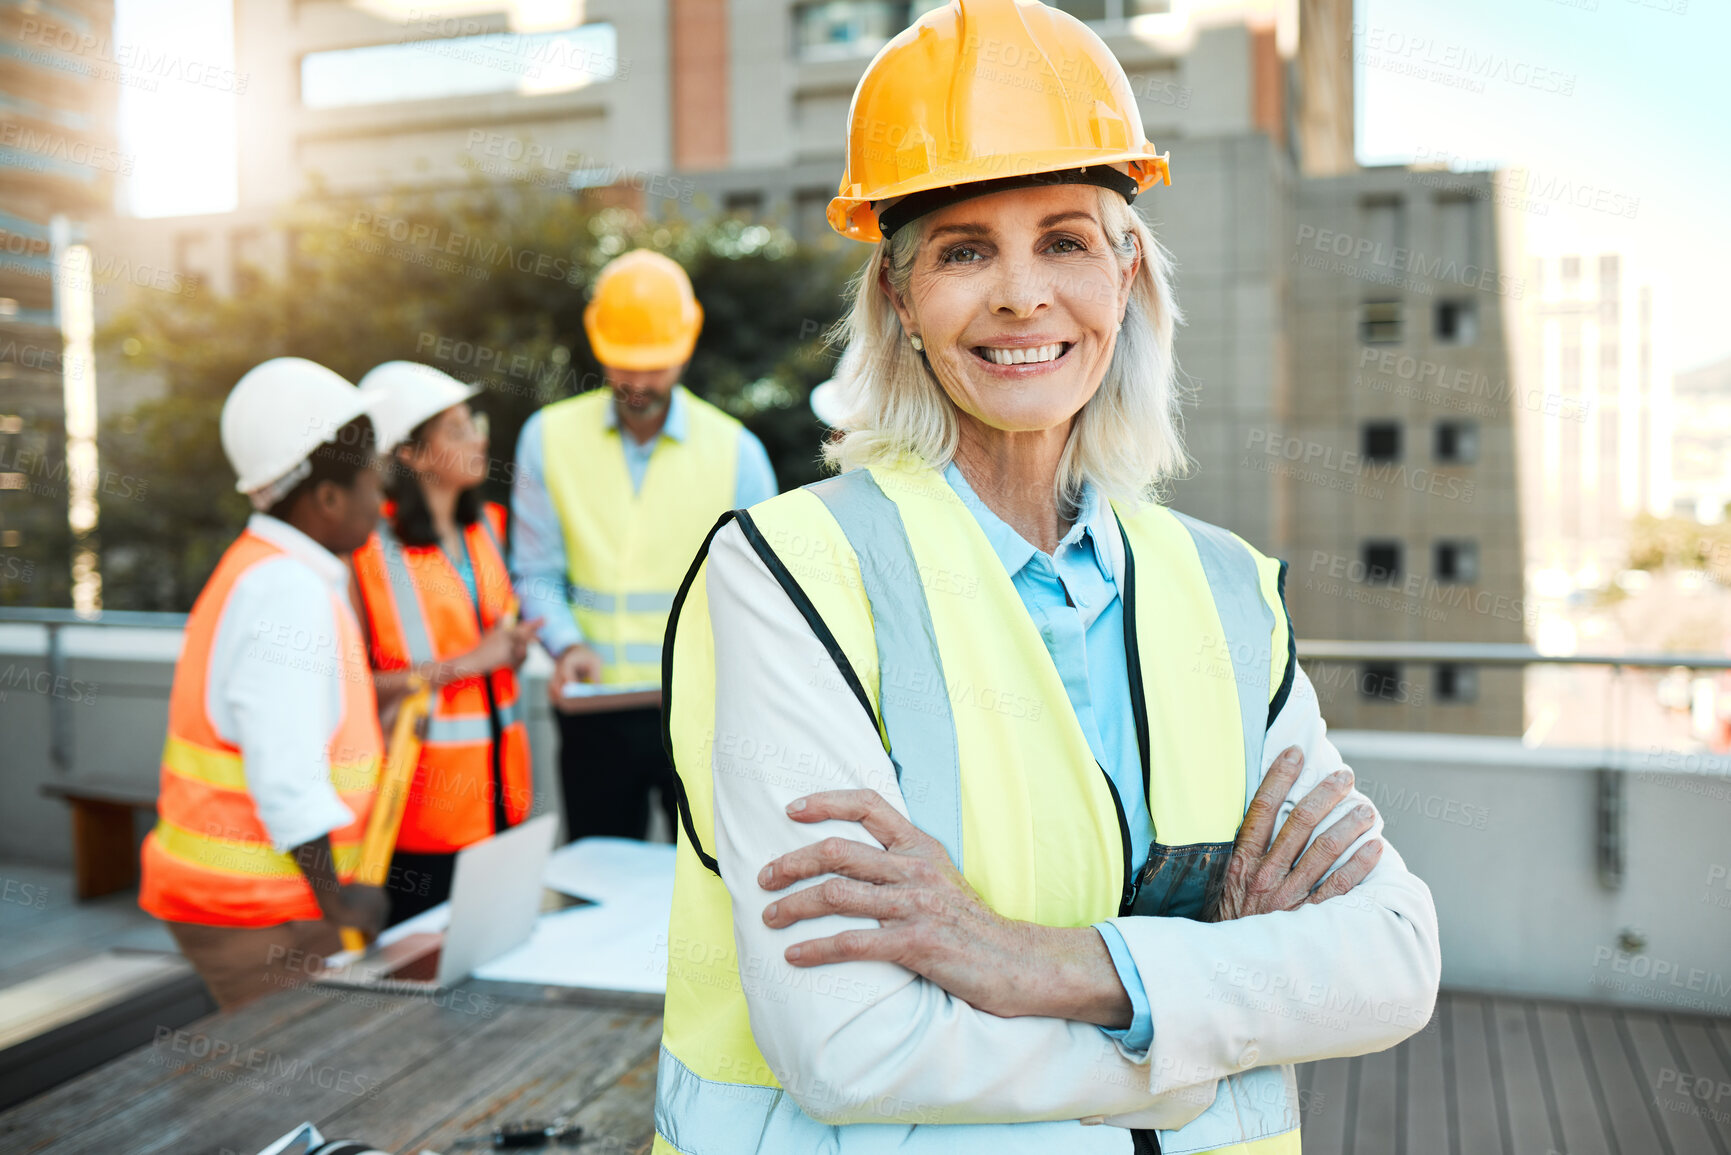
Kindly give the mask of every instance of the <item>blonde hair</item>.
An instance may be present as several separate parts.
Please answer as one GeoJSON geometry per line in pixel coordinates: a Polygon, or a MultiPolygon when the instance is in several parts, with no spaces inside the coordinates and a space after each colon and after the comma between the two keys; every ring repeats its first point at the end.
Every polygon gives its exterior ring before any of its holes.
{"type": "MultiPolygon", "coordinates": [[[[1183,319],[1170,289],[1170,258],[1137,213],[1117,194],[1101,188],[1099,204],[1106,235],[1123,268],[1142,256],[1113,356],[1100,387],[1078,413],[1059,464],[1055,493],[1061,508],[1075,508],[1085,482],[1112,498],[1133,502],[1155,498],[1162,484],[1189,466],[1181,438],[1180,395],[1172,349],[1174,328],[1183,319]]],[[[844,417],[845,432],[823,446],[825,463],[839,470],[894,462],[910,452],[938,470],[947,466],[956,452],[960,432],[956,410],[924,358],[912,348],[890,301],[880,289],[880,272],[887,268],[889,286],[900,295],[907,291],[922,231],[912,223],[875,248],[853,286],[853,307],[837,326],[832,339],[846,345],[835,376],[844,394],[854,398],[854,410],[844,417]]]]}

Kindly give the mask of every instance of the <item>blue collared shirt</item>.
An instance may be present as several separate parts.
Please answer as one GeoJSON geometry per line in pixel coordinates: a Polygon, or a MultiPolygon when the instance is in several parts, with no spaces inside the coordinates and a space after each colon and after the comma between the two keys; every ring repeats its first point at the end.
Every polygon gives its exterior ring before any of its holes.
{"type": "MultiPolygon", "coordinates": [[[[1095,759],[1115,786],[1128,822],[1133,872],[1142,869],[1155,833],[1145,796],[1128,677],[1122,600],[1102,543],[1119,541],[1119,529],[1109,503],[1092,487],[1085,488],[1078,518],[1050,556],[1035,548],[985,505],[952,462],[944,476],[983,529],[1047,647],[1095,759]]],[[[1096,924],[1133,1006],[1133,1022],[1127,1030],[1107,1032],[1133,1051],[1146,1051],[1153,1037],[1147,993],[1121,933],[1107,921],[1096,924]]]]}
{"type": "MultiPolygon", "coordinates": [[[[512,503],[514,521],[511,545],[511,568],[523,618],[544,618],[538,637],[553,656],[584,640],[565,595],[568,567],[563,527],[545,483],[541,412],[536,412],[524,424],[518,441],[512,503]]],[[[685,388],[680,384],[673,389],[662,431],[642,445],[635,438],[619,432],[615,405],[603,407],[603,424],[618,436],[634,491],[641,489],[652,454],[663,437],[681,443],[687,436],[690,409],[685,388]]],[[[740,429],[734,507],[743,509],[775,496],[779,491],[765,447],[750,430],[740,429]]]]}

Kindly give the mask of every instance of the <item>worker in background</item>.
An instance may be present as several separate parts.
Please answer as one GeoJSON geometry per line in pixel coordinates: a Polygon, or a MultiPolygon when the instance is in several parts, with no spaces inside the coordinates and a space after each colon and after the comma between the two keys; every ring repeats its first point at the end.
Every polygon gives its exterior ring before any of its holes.
{"type": "Polygon", "coordinates": [[[224,1010],[307,979],[321,957],[340,949],[339,927],[377,933],[387,909],[383,890],[351,883],[379,773],[383,743],[361,630],[350,606],[344,556],[365,542],[378,520],[381,494],[369,411],[377,401],[323,366],[300,358],[276,358],[251,369],[232,390],[221,412],[221,444],[255,510],[244,531],[223,555],[188,617],[172,688],[156,826],[143,844],[140,906],[163,921],[224,1010]]]}
{"type": "Polygon", "coordinates": [[[603,268],[584,318],[587,335],[609,386],[552,404],[530,418],[520,434],[513,499],[512,568],[525,611],[545,620],[538,636],[557,664],[549,688],[562,728],[560,766],[568,836],[607,835],[642,838],[648,831],[650,789],[657,788],[670,828],[675,819],[672,776],[662,745],[659,708],[574,714],[564,687],[577,682],[660,686],[662,636],[674,596],[701,542],[723,512],[766,500],[778,491],[764,446],[741,423],[680,385],[701,328],[703,314],[684,269],[663,255],[636,249],[603,268]]]}
{"type": "Polygon", "coordinates": [[[377,531],[352,557],[356,592],[382,711],[390,715],[419,678],[434,690],[415,775],[408,795],[387,885],[391,925],[449,899],[457,850],[520,823],[531,813],[532,791],[530,751],[516,673],[540,622],[519,620],[504,553],[505,510],[481,499],[479,487],[489,472],[486,416],[473,413],[468,402],[478,391],[429,366],[395,360],[372,369],[360,382],[361,392],[381,398],[374,414],[387,464],[387,501],[377,531]]]}

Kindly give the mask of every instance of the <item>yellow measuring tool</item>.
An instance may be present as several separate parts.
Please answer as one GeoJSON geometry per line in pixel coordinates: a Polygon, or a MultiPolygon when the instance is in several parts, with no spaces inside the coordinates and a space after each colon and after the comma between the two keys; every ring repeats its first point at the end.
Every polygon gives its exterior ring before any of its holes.
{"type": "MultiPolygon", "coordinates": [[[[400,706],[393,728],[386,759],[370,816],[354,881],[362,885],[382,886],[386,880],[422,744],[423,722],[429,710],[431,687],[417,677],[411,683],[411,690],[400,706]]],[[[365,949],[366,939],[358,928],[343,928],[341,933],[344,950],[358,952],[365,949]]]]}

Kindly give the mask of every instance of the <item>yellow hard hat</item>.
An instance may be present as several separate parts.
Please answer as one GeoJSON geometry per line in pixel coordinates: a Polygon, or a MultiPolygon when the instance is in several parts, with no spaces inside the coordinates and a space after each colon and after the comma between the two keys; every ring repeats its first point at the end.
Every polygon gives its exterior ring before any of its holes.
{"type": "Polygon", "coordinates": [[[1115,189],[1129,199],[1156,183],[1171,184],[1166,158],[1147,141],[1132,88],[1120,64],[1096,34],[1077,18],[1032,0],[956,0],[923,16],[878,52],[855,90],[849,114],[847,167],[826,217],[839,234],[864,241],[879,241],[907,221],[955,201],[1007,188],[1054,183],[1087,183],[1115,189]]]}
{"type": "Polygon", "coordinates": [[[650,250],[639,249],[623,254],[606,265],[597,278],[593,298],[584,313],[585,328],[596,358],[606,367],[637,370],[670,368],[689,360],[702,325],[703,313],[686,272],[675,261],[650,250]]]}

